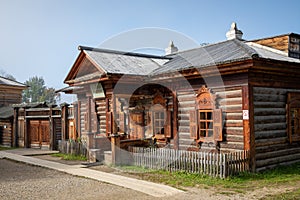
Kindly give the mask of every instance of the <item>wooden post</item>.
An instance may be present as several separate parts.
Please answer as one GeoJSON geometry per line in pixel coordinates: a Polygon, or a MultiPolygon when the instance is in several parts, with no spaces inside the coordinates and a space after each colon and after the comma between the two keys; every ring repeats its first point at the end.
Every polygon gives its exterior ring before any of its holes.
{"type": "Polygon", "coordinates": [[[249,93],[248,86],[242,86],[242,101],[243,119],[243,125],[244,143],[244,150],[250,150],[250,134],[249,117],[249,93]]]}
{"type": "Polygon", "coordinates": [[[50,105],[49,112],[49,124],[50,132],[49,130],[50,134],[50,148],[51,150],[55,150],[55,146],[56,136],[54,129],[54,121],[52,115],[52,108],[50,105]]]}
{"type": "Polygon", "coordinates": [[[18,145],[18,120],[19,108],[17,107],[15,107],[14,110],[13,126],[13,131],[12,135],[13,137],[13,143],[12,145],[13,147],[17,147],[18,145]]]}
{"type": "Polygon", "coordinates": [[[174,149],[179,150],[179,140],[178,129],[177,131],[178,127],[178,104],[177,93],[175,89],[172,93],[173,95],[173,118],[172,123],[173,121],[173,127],[172,132],[173,130],[173,135],[174,149]]]}
{"type": "Polygon", "coordinates": [[[120,145],[120,135],[118,134],[112,134],[111,138],[111,142],[112,158],[112,163],[113,165],[117,165],[121,164],[120,155],[121,157],[120,152],[121,154],[120,145]]]}

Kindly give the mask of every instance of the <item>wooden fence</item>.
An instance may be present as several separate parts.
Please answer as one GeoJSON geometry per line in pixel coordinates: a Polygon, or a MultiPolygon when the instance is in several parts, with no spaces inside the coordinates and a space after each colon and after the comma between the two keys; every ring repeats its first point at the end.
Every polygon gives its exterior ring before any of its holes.
{"type": "Polygon", "coordinates": [[[78,142],[71,140],[60,140],[58,146],[60,152],[66,154],[83,155],[87,157],[87,151],[86,144],[82,143],[83,142],[78,142]]]}
{"type": "Polygon", "coordinates": [[[240,151],[229,153],[216,153],[200,152],[177,150],[162,148],[155,148],[133,147],[129,147],[130,151],[132,152],[133,160],[133,164],[137,166],[141,166],[146,167],[152,169],[174,171],[184,171],[192,173],[199,173],[208,175],[216,177],[225,178],[229,176],[235,175],[241,172],[249,171],[249,151],[240,151]]]}

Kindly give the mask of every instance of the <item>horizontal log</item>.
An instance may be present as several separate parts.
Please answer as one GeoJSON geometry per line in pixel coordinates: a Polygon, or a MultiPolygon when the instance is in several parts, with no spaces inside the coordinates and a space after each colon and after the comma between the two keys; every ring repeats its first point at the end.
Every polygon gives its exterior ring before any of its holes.
{"type": "Polygon", "coordinates": [[[221,142],[220,145],[221,151],[224,151],[225,149],[238,150],[244,150],[244,144],[240,142],[232,142],[224,141],[226,142],[221,142]]]}
{"type": "Polygon", "coordinates": [[[263,139],[255,140],[256,147],[265,146],[270,146],[280,144],[284,144],[288,142],[287,139],[287,137],[281,137],[277,138],[273,138],[263,139]]]}
{"type": "Polygon", "coordinates": [[[257,124],[275,123],[285,123],[286,121],[286,115],[269,115],[265,116],[254,116],[254,123],[257,124]]]}
{"type": "Polygon", "coordinates": [[[257,153],[255,156],[256,160],[261,160],[277,157],[288,155],[290,155],[300,153],[300,147],[297,148],[285,149],[274,151],[269,152],[257,153]]]}
{"type": "Polygon", "coordinates": [[[243,143],[244,139],[243,135],[228,135],[227,133],[226,137],[226,141],[231,142],[236,142],[243,143]]]}
{"type": "Polygon", "coordinates": [[[242,97],[237,97],[235,98],[226,98],[218,100],[217,104],[218,103],[220,105],[241,105],[242,103],[242,97]]]}
{"type": "Polygon", "coordinates": [[[286,124],[285,122],[281,123],[283,122],[279,123],[275,123],[261,124],[255,124],[254,126],[254,130],[255,132],[258,131],[276,130],[285,130],[286,128],[286,124]]]}
{"type": "Polygon", "coordinates": [[[297,153],[295,154],[282,156],[280,157],[271,158],[262,160],[257,160],[256,163],[256,167],[258,168],[272,165],[277,164],[285,164],[283,163],[288,162],[296,160],[300,160],[300,153],[297,153]]]}
{"type": "Polygon", "coordinates": [[[278,95],[262,94],[254,94],[253,97],[254,102],[285,102],[286,100],[286,95],[278,95]]]}
{"type": "Polygon", "coordinates": [[[287,134],[286,130],[268,130],[266,131],[255,131],[255,139],[264,139],[278,137],[286,137],[287,135],[287,134]]]}
{"type": "Polygon", "coordinates": [[[243,127],[224,127],[225,133],[233,135],[243,135],[243,127]]]}
{"type": "Polygon", "coordinates": [[[279,88],[281,89],[276,88],[260,87],[254,87],[253,89],[253,93],[256,94],[261,94],[276,95],[285,95],[287,90],[285,89],[279,88]]]}
{"type": "Polygon", "coordinates": [[[226,120],[242,120],[243,118],[243,116],[242,112],[237,112],[239,113],[225,113],[224,117],[225,117],[226,120]]]}
{"type": "Polygon", "coordinates": [[[217,97],[220,98],[227,98],[225,99],[230,98],[242,97],[242,91],[241,89],[239,90],[226,91],[220,92],[216,92],[217,97]]]}
{"type": "Polygon", "coordinates": [[[254,107],[257,108],[285,108],[286,104],[286,102],[254,102],[254,107]]]}
{"type": "Polygon", "coordinates": [[[254,108],[254,115],[256,116],[260,116],[275,115],[285,115],[286,113],[286,109],[284,108],[254,108]]]}

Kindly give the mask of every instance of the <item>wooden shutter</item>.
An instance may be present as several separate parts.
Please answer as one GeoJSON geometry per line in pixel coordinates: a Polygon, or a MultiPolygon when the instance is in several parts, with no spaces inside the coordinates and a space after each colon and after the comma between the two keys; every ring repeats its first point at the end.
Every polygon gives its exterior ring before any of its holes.
{"type": "Polygon", "coordinates": [[[166,119],[164,129],[165,137],[167,138],[171,138],[172,136],[172,131],[171,127],[172,129],[171,123],[172,125],[171,120],[171,111],[167,111],[166,114],[166,119]]]}
{"type": "Polygon", "coordinates": [[[198,123],[197,116],[197,111],[193,110],[191,111],[190,112],[190,137],[193,139],[198,139],[198,125],[197,121],[198,123]]]}
{"type": "Polygon", "coordinates": [[[91,126],[92,132],[96,133],[97,131],[98,133],[98,125],[99,127],[97,112],[96,106],[97,107],[95,102],[92,98],[91,100],[91,119],[92,117],[91,122],[91,126]]]}
{"type": "Polygon", "coordinates": [[[223,123],[222,118],[222,113],[221,109],[215,109],[213,112],[213,122],[214,140],[217,141],[222,141],[223,139],[222,128],[223,130],[222,121],[223,123]]]}
{"type": "Polygon", "coordinates": [[[125,130],[125,113],[124,112],[120,112],[119,115],[119,132],[123,133],[127,132],[125,130]]]}
{"type": "Polygon", "coordinates": [[[111,133],[112,135],[112,124],[113,126],[112,119],[112,112],[107,112],[106,115],[106,134],[108,137],[111,133]]]}

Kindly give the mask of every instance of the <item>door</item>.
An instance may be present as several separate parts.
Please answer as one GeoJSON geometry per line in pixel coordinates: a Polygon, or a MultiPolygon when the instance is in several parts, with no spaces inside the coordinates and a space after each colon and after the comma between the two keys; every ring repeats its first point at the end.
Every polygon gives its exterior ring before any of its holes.
{"type": "Polygon", "coordinates": [[[50,132],[49,121],[43,120],[30,120],[29,125],[28,131],[29,135],[29,141],[30,147],[35,148],[40,148],[43,146],[50,146],[50,132]]]}

